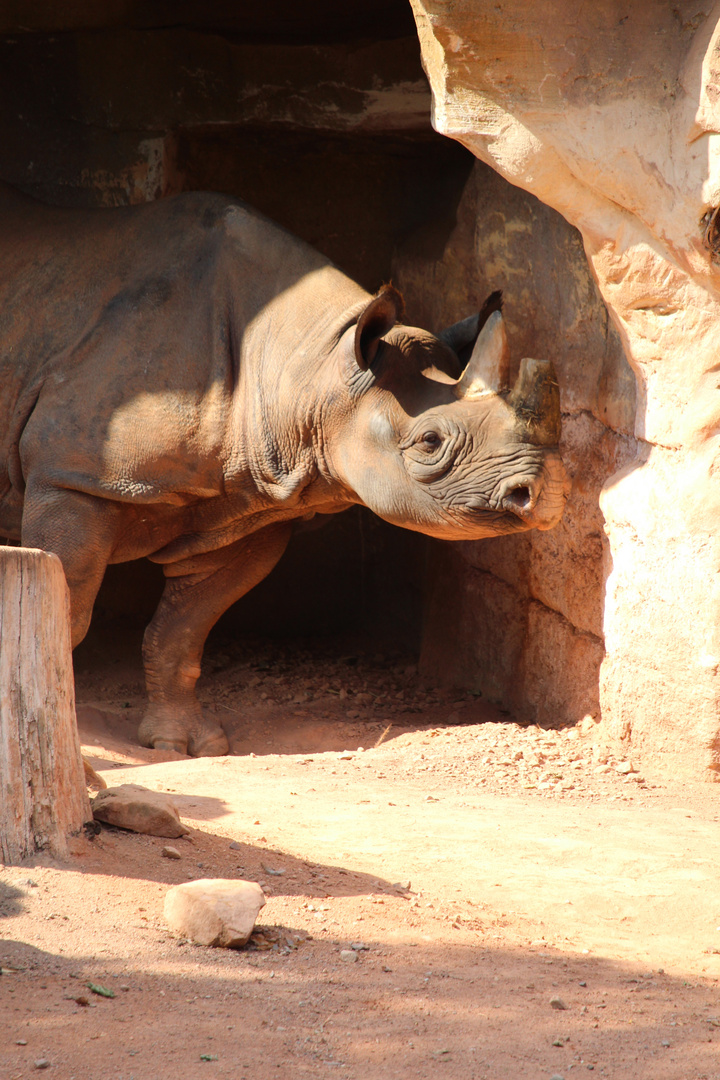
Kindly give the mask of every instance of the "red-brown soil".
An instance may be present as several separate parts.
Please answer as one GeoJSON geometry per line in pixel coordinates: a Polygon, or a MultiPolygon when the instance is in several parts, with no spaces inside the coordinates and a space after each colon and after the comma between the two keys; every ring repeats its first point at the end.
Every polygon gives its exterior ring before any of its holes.
{"type": "Polygon", "coordinates": [[[341,642],[334,648],[242,644],[213,646],[200,696],[227,726],[236,757],[193,760],[138,748],[133,737],[142,700],[139,661],[87,648],[77,655],[77,690],[83,751],[109,784],[132,782],[170,793],[193,834],[175,842],[181,861],[161,857],[164,840],[105,828],[94,840],[78,839],[68,861],[39,857],[24,866],[0,869],[0,1078],[36,1076],[36,1062],[49,1061],[47,1075],[63,1080],[340,1077],[350,1080],[445,1078],[449,1080],[568,1080],[590,1072],[615,1080],[720,1080],[720,789],[712,785],[683,786],[637,771],[625,778],[598,745],[592,721],[562,732],[521,727],[471,695],[420,687],[411,657],[368,655],[341,642]],[[268,897],[252,946],[239,952],[201,948],[177,939],[163,924],[163,897],[170,884],[204,876],[262,881],[268,897]],[[115,992],[111,999],[88,990],[89,981],[115,992]],[[357,962],[342,961],[340,952],[356,944],[357,962]]]}

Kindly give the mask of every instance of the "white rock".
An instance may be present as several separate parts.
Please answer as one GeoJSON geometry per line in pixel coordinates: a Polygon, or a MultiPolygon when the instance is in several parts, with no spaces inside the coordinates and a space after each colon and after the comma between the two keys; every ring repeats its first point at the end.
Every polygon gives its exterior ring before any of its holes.
{"type": "Polygon", "coordinates": [[[201,879],[178,885],[170,889],[165,897],[164,910],[165,918],[171,929],[200,944],[230,948],[239,948],[246,944],[252,932],[258,913],[267,901],[262,890],[255,882],[223,879],[201,879]]]}
{"type": "Polygon", "coordinates": [[[125,784],[101,791],[91,803],[93,818],[106,823],[140,833],[170,838],[179,838],[190,831],[180,820],[177,809],[167,796],[134,784],[125,784]]]}
{"type": "Polygon", "coordinates": [[[356,951],[352,949],[343,949],[340,953],[340,959],[344,962],[357,962],[358,958],[358,955],[356,951]]]}

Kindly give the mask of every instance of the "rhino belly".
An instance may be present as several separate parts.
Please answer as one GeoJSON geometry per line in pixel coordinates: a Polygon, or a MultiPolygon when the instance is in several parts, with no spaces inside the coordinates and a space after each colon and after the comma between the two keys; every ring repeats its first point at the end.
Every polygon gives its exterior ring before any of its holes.
{"type": "MultiPolygon", "coordinates": [[[[10,486],[8,481],[7,487],[0,499],[0,543],[7,539],[20,541],[21,536],[21,528],[23,504],[22,496],[10,486]]],[[[2,486],[0,491],[4,490],[2,486]]]]}

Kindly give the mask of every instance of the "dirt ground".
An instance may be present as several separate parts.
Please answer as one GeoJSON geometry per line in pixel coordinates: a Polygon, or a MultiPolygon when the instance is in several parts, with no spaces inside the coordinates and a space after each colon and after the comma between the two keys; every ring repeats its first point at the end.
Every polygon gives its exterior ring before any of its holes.
{"type": "Polygon", "coordinates": [[[617,1080],[720,1080],[720,787],[679,785],[644,774],[642,760],[621,763],[602,751],[592,721],[562,732],[517,725],[473,695],[423,687],[408,655],[374,655],[343,641],[322,645],[215,641],[200,697],[227,727],[235,757],[195,760],[138,748],[133,739],[143,697],[138,654],[133,648],[109,661],[99,644],[77,653],[77,698],[83,750],[109,785],[131,782],[170,793],[191,832],[175,862],[160,855],[167,841],[106,828],[93,839],[78,838],[66,862],[40,857],[20,867],[0,869],[0,1078],[10,1080],[46,1071],[60,1080],[172,1080],[340,1077],[350,1080],[445,1078],[449,1080],[567,1080],[591,1072],[617,1080]],[[163,899],[169,885],[204,876],[260,881],[268,898],[251,945],[243,951],[203,949],[173,935],[163,922],[163,899]],[[111,998],[92,992],[88,982],[114,992],[111,998]]]}

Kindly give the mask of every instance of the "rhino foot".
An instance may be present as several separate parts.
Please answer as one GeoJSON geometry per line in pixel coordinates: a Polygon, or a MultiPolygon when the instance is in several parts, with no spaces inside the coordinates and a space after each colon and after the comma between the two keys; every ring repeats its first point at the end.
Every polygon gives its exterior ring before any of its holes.
{"type": "Polygon", "coordinates": [[[229,754],[230,750],[227,738],[223,730],[219,725],[208,724],[200,731],[189,737],[187,753],[194,757],[215,756],[223,756],[229,754]]]}
{"type": "Polygon", "coordinates": [[[225,755],[229,753],[229,744],[224,732],[220,725],[194,713],[184,723],[177,710],[164,707],[150,706],[139,726],[138,737],[141,745],[157,749],[174,751],[196,757],[225,755]]]}

